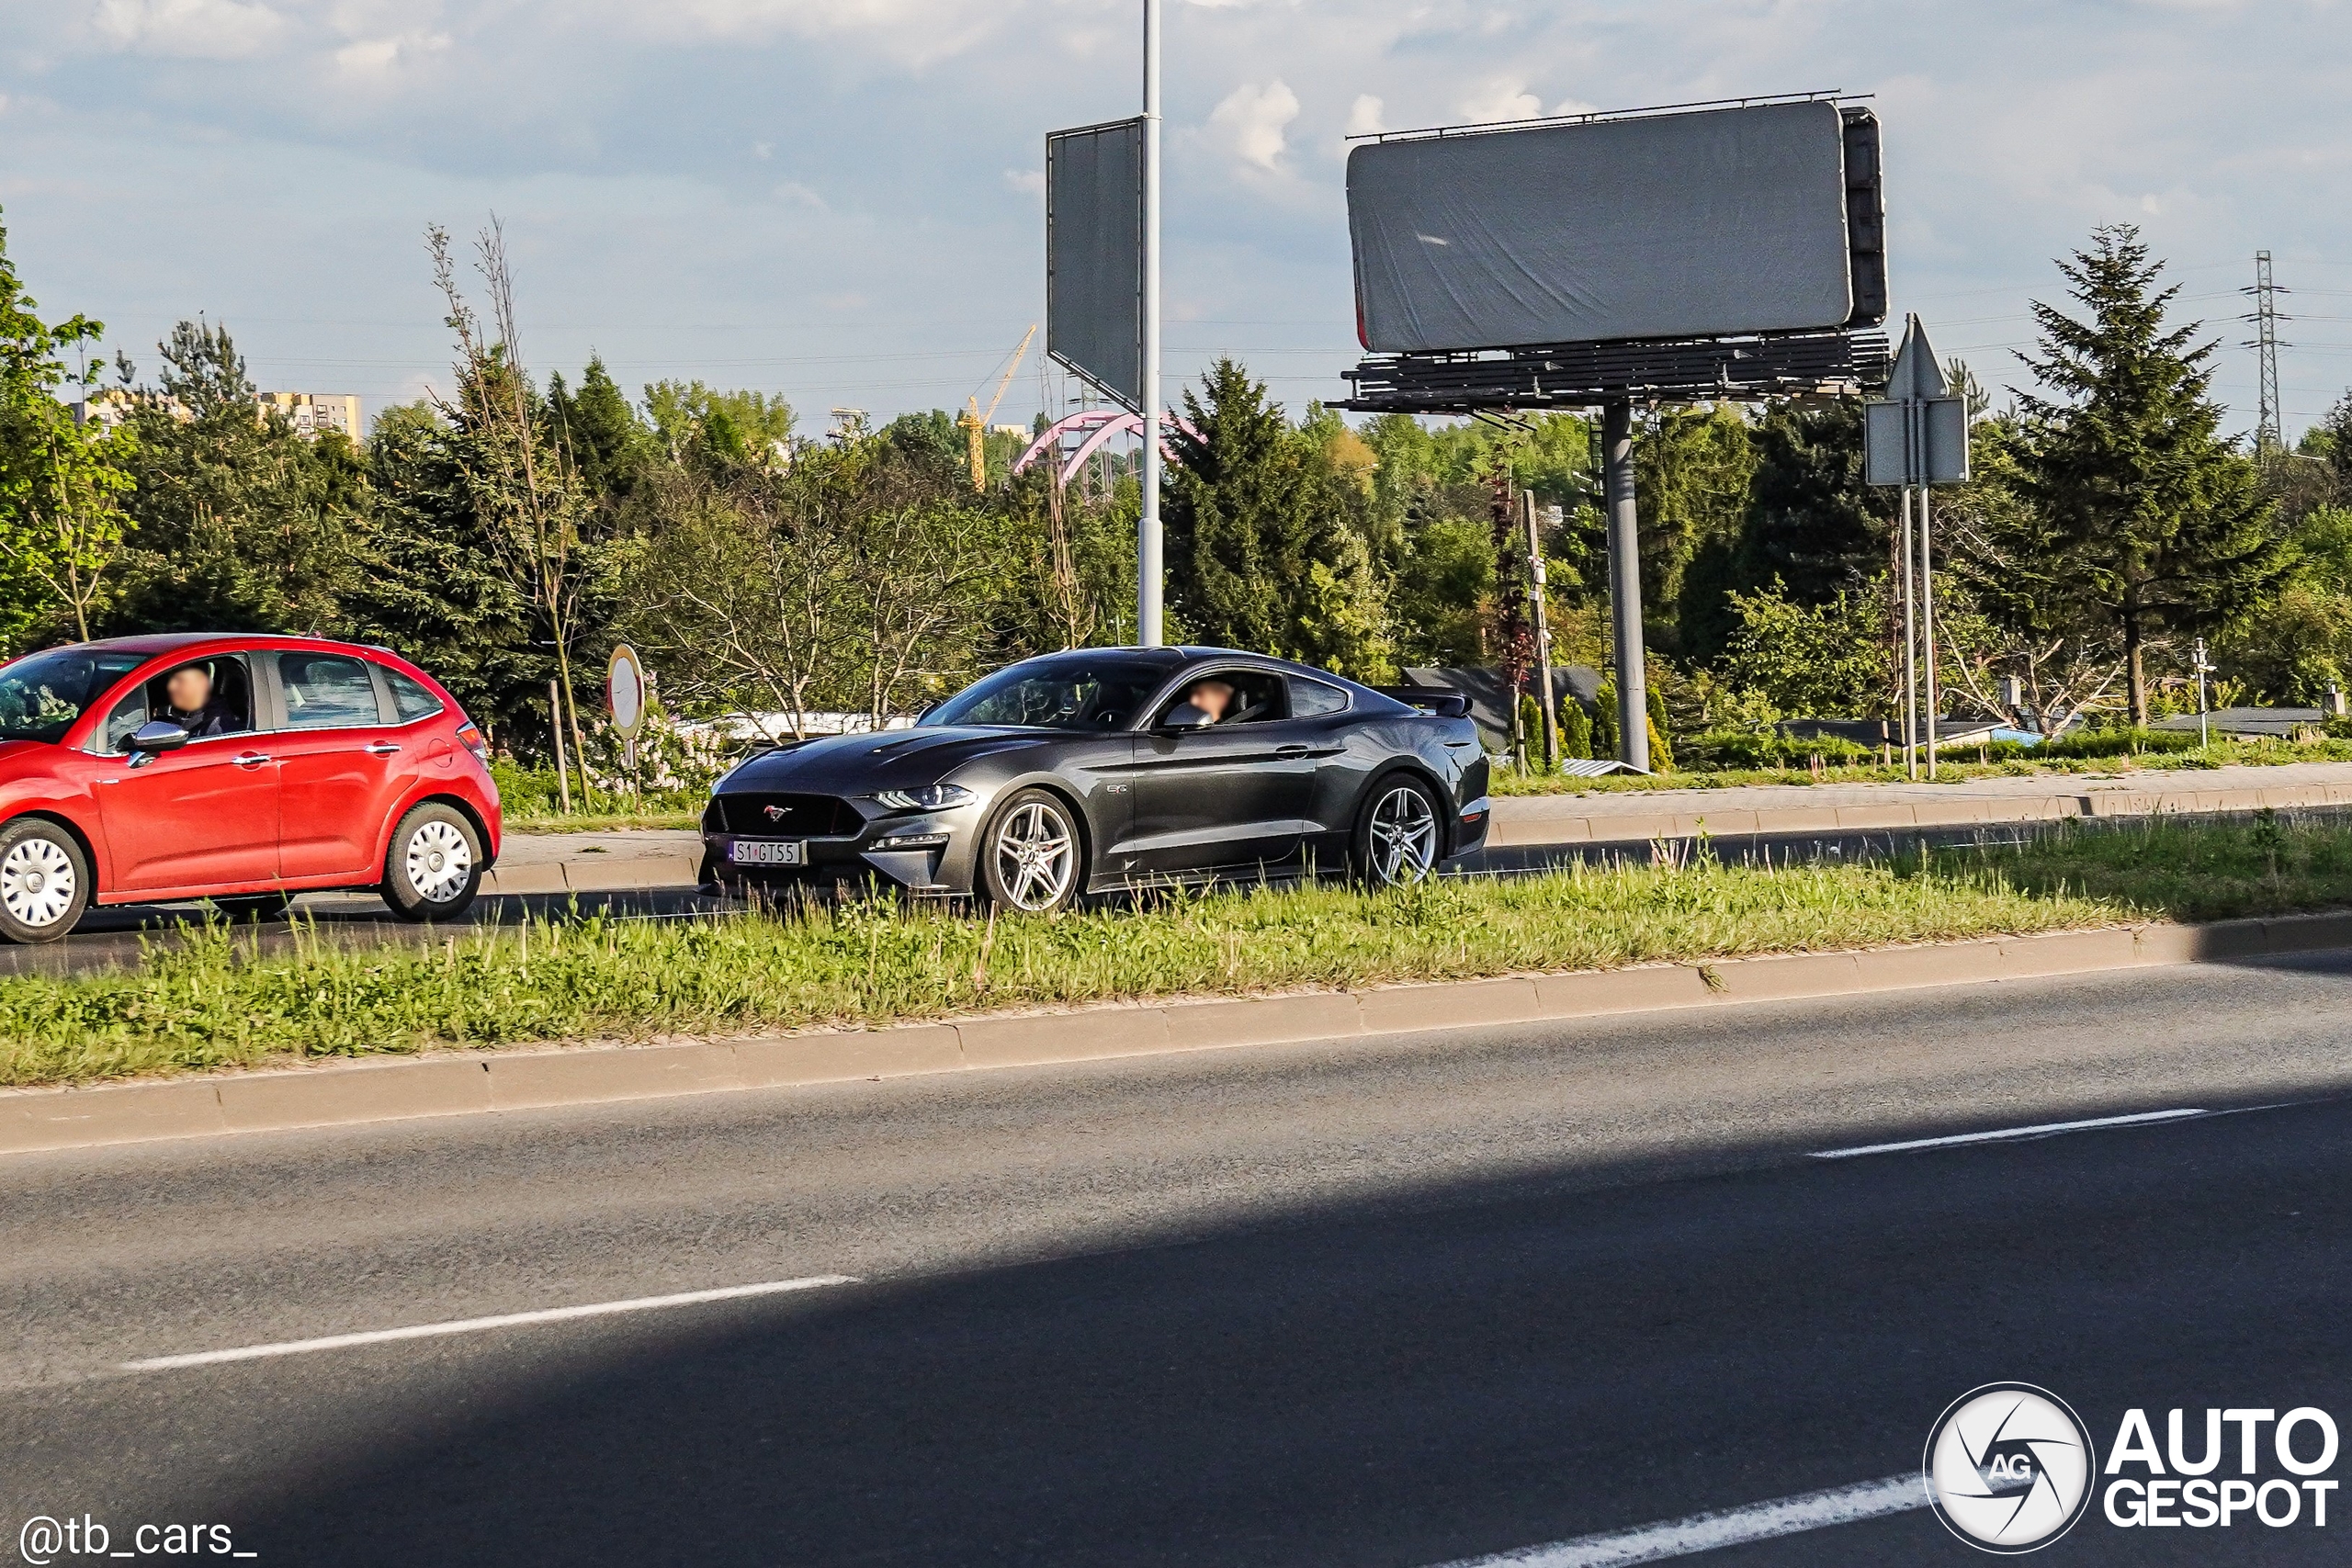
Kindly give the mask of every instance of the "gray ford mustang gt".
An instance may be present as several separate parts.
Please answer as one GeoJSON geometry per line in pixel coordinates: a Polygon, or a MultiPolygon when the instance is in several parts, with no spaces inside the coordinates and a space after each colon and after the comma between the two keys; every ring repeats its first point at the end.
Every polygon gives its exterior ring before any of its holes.
{"type": "Polygon", "coordinates": [[[791,743],[746,760],[718,784],[703,819],[707,891],[878,880],[926,897],[973,897],[1022,911],[1057,909],[1084,894],[1224,877],[1294,875],[1344,867],[1377,886],[1414,879],[1484,842],[1489,812],[1487,758],[1458,694],[1429,692],[1396,696],[1283,660],[1214,648],[1082,649],[1037,657],[998,671],[923,714],[914,728],[791,743]]]}

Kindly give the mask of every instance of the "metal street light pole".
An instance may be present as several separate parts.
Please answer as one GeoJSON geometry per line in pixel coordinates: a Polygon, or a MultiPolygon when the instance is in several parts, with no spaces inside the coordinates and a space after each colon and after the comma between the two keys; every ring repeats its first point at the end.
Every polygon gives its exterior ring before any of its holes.
{"type": "Polygon", "coordinates": [[[1145,0],[1144,67],[1144,252],[1142,315],[1141,502],[1137,543],[1137,642],[1153,648],[1162,643],[1162,540],[1160,509],[1161,312],[1160,262],[1161,201],[1161,110],[1162,0],[1145,0]]]}

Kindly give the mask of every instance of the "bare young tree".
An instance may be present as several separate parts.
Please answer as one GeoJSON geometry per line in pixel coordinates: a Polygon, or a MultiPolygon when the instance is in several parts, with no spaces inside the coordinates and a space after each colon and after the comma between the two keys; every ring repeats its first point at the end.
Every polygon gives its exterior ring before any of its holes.
{"type": "MultiPolygon", "coordinates": [[[[548,626],[568,722],[574,756],[584,759],[586,752],[572,672],[582,595],[587,586],[582,525],[591,510],[576,473],[540,428],[520,346],[514,290],[501,225],[495,216],[476,237],[475,265],[489,293],[486,324],[464,297],[447,231],[436,224],[427,229],[435,283],[449,309],[445,322],[458,337],[455,396],[433,400],[455,432],[466,484],[501,565],[548,626]]],[[[551,737],[560,752],[566,714],[552,714],[551,737]]]]}

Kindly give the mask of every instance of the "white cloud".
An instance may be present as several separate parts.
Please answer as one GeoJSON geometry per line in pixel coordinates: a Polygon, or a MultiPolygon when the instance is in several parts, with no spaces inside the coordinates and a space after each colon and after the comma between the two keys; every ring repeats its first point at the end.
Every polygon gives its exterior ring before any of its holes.
{"type": "Polygon", "coordinates": [[[1503,78],[1489,81],[1456,106],[1461,118],[1473,124],[1535,118],[1544,114],[1542,100],[1517,79],[1503,78]]]}
{"type": "Polygon", "coordinates": [[[1387,130],[1384,120],[1384,100],[1368,93],[1357,96],[1351,108],[1344,133],[1348,137],[1376,135],[1387,130]]]}
{"type": "Polygon", "coordinates": [[[696,37],[757,43],[778,36],[854,39],[901,64],[919,68],[967,53],[1012,25],[1020,5],[975,6],[948,0],[671,0],[665,5],[648,6],[641,0],[593,0],[592,6],[621,28],[666,41],[682,42],[696,37]]]}
{"type": "Polygon", "coordinates": [[[119,48],[159,54],[198,58],[234,59],[259,53],[279,39],[288,28],[287,18],[267,5],[252,0],[98,0],[92,22],[98,35],[119,48]]]}
{"type": "Polygon", "coordinates": [[[1042,197],[1046,190],[1046,175],[1042,170],[1025,169],[1008,169],[1003,172],[1002,178],[1007,187],[1015,191],[1042,197]]]}
{"type": "Polygon", "coordinates": [[[335,51],[333,58],[338,69],[348,76],[382,77],[394,71],[397,67],[420,56],[443,52],[449,49],[453,40],[447,33],[399,35],[355,41],[335,51]]]}
{"type": "Polygon", "coordinates": [[[1243,162],[1274,173],[1286,146],[1286,129],[1301,111],[1300,102],[1284,82],[1278,77],[1262,87],[1246,84],[1233,91],[1212,110],[1208,123],[1216,139],[1243,162]]]}

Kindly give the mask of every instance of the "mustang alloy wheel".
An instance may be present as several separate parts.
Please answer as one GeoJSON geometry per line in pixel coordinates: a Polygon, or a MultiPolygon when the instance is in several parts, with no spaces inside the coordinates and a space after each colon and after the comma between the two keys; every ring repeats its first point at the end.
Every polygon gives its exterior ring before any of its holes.
{"type": "Polygon", "coordinates": [[[1376,785],[1356,835],[1356,861],[1360,874],[1374,886],[1391,886],[1419,880],[1432,873],[1440,858],[1442,841],[1436,807],[1426,786],[1409,778],[1392,778],[1376,785]]]}
{"type": "Polygon", "coordinates": [[[1028,912],[1046,912],[1070,903],[1081,886],[1082,840],[1069,809],[1057,796],[1041,789],[1019,791],[1000,811],[985,833],[979,848],[979,881],[987,897],[998,905],[1028,912]]]}
{"type": "Polygon", "coordinates": [[[64,829],[46,818],[22,818],[0,830],[0,934],[17,942],[45,942],[62,938],[71,931],[88,904],[91,879],[80,847],[64,829]]]}
{"type": "Polygon", "coordinates": [[[472,824],[452,807],[429,802],[412,810],[393,830],[381,893],[396,915],[417,921],[453,919],[470,906],[483,870],[478,837],[472,824]]]}

